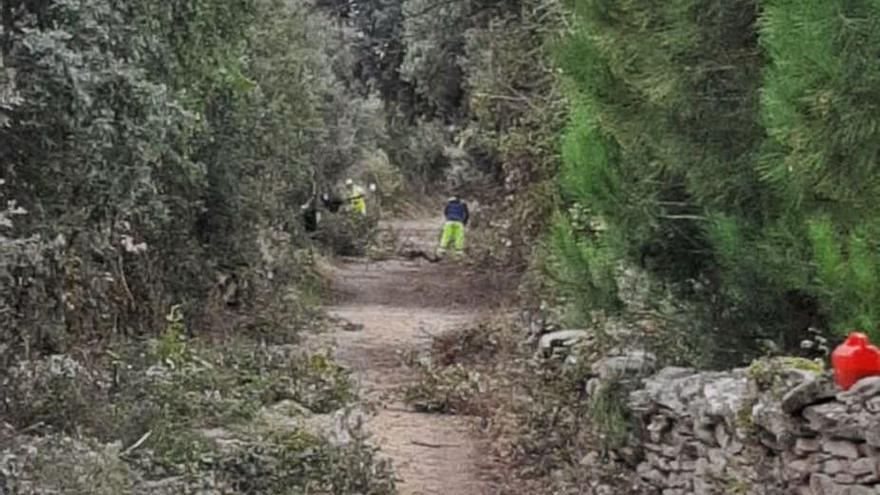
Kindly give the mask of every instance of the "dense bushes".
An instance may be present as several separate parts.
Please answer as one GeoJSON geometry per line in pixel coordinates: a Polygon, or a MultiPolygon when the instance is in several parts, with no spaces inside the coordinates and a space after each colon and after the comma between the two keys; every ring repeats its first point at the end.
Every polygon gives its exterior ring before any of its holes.
{"type": "Polygon", "coordinates": [[[300,280],[308,267],[291,254],[302,243],[298,222],[299,205],[321,185],[354,164],[383,131],[372,124],[368,102],[350,93],[341,77],[352,62],[345,46],[345,32],[304,4],[269,0],[171,2],[83,0],[72,2],[4,2],[0,43],[0,163],[3,167],[0,197],[6,208],[0,216],[1,346],[59,352],[75,338],[155,331],[171,304],[180,304],[191,319],[226,303],[259,311],[258,304],[274,303],[277,285],[300,280]]]}
{"type": "MultiPolygon", "coordinates": [[[[711,359],[718,363],[756,352],[759,339],[771,339],[791,350],[812,326],[843,331],[854,328],[876,332],[878,315],[869,302],[875,300],[878,257],[871,240],[876,229],[876,66],[873,55],[880,35],[875,6],[869,2],[703,1],[685,0],[654,5],[616,4],[592,1],[576,2],[575,30],[561,48],[559,60],[572,82],[572,118],[564,142],[565,168],[561,181],[569,203],[585,206],[608,227],[600,239],[583,234],[556,244],[563,271],[580,270],[589,303],[612,310],[620,306],[614,299],[590,297],[589,291],[607,284],[607,263],[640,264],[680,297],[699,304],[700,331],[711,334],[719,348],[735,347],[739,354],[711,359]],[[572,245],[587,244],[580,253],[606,253],[591,260],[572,255],[572,245]]],[[[570,215],[558,230],[571,233],[573,220],[570,215]]]]}
{"type": "Polygon", "coordinates": [[[22,362],[0,379],[0,410],[5,422],[0,434],[0,487],[11,493],[42,493],[63,490],[79,493],[194,493],[210,487],[219,492],[254,493],[302,492],[312,490],[338,494],[359,493],[392,494],[394,483],[387,462],[376,459],[359,428],[333,412],[346,410],[356,398],[350,373],[322,354],[302,354],[291,346],[266,346],[242,339],[220,345],[197,339],[180,339],[172,324],[160,340],[149,345],[133,343],[102,353],[87,353],[80,359],[58,355],[22,362]]]}

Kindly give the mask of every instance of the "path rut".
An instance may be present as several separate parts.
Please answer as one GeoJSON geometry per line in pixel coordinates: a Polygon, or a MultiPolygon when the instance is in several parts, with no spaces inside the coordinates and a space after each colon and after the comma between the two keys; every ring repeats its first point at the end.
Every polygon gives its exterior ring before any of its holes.
{"type": "MultiPolygon", "coordinates": [[[[418,413],[407,407],[401,400],[403,387],[413,378],[403,362],[406,353],[430,346],[431,338],[472,322],[487,306],[487,298],[491,293],[485,281],[452,264],[392,259],[380,262],[338,260],[328,269],[334,298],[333,305],[327,308],[330,314],[362,327],[357,331],[338,330],[329,336],[334,342],[337,359],[353,371],[367,400],[379,402],[378,413],[366,424],[373,442],[380,447],[380,454],[391,458],[399,481],[398,486],[400,495],[485,495],[496,493],[488,476],[480,446],[473,429],[474,419],[469,417],[418,413]]],[[[398,241],[429,252],[433,250],[440,220],[392,221],[382,227],[396,232],[398,241]]]]}

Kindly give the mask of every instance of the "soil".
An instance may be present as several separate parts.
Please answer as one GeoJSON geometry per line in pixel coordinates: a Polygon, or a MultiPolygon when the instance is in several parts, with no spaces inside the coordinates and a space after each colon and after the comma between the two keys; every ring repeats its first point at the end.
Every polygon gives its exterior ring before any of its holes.
{"type": "MultiPolygon", "coordinates": [[[[327,308],[330,315],[347,323],[323,338],[332,340],[338,360],[353,370],[366,400],[378,403],[377,413],[368,422],[367,429],[381,454],[391,459],[399,480],[399,492],[403,495],[479,495],[499,493],[487,451],[474,427],[478,418],[415,412],[402,402],[403,389],[413,377],[403,360],[410,353],[430,346],[433,337],[468,324],[496,307],[504,291],[505,275],[478,272],[451,261],[432,263],[425,260],[410,261],[395,259],[373,262],[363,259],[334,260],[325,270],[331,282],[332,305],[327,308]]],[[[381,227],[394,232],[398,245],[434,252],[441,223],[439,219],[388,222],[381,227]]]]}

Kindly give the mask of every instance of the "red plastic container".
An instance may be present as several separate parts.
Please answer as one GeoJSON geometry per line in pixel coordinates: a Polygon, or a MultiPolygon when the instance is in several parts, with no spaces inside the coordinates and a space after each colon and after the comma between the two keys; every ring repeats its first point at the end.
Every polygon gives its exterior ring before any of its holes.
{"type": "Polygon", "coordinates": [[[836,348],[831,355],[831,361],[834,372],[834,378],[836,383],[846,391],[862,378],[869,376],[880,375],[880,349],[870,344],[867,336],[863,333],[853,332],[848,337],[845,342],[836,348]]]}

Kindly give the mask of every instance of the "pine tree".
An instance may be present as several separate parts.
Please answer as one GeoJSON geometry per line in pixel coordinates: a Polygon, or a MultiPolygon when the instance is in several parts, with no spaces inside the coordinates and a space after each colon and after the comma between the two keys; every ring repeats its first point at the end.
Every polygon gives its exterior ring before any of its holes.
{"type": "Polygon", "coordinates": [[[570,202],[586,205],[603,218],[618,243],[619,256],[630,263],[642,261],[662,281],[707,309],[703,327],[746,351],[759,338],[774,338],[786,345],[796,345],[809,325],[875,331],[880,315],[871,305],[878,298],[877,249],[878,176],[880,64],[875,56],[880,43],[880,5],[869,1],[770,0],[756,1],[682,0],[667,2],[618,2],[586,0],[575,3],[577,12],[574,32],[561,49],[560,63],[572,81],[572,119],[563,145],[565,162],[562,184],[570,202]],[[704,294],[683,291],[694,278],[709,282],[704,294]]]}
{"type": "Polygon", "coordinates": [[[762,93],[763,119],[768,137],[758,167],[768,187],[773,188],[784,207],[780,214],[797,227],[801,242],[811,248],[805,260],[812,268],[813,277],[808,284],[797,288],[815,296],[833,328],[841,332],[857,328],[876,333],[880,312],[876,307],[880,255],[875,240],[880,230],[876,217],[880,208],[880,178],[877,174],[880,143],[880,66],[876,54],[880,44],[880,5],[870,1],[807,1],[765,0],[761,22],[761,40],[770,60],[762,93]]]}

